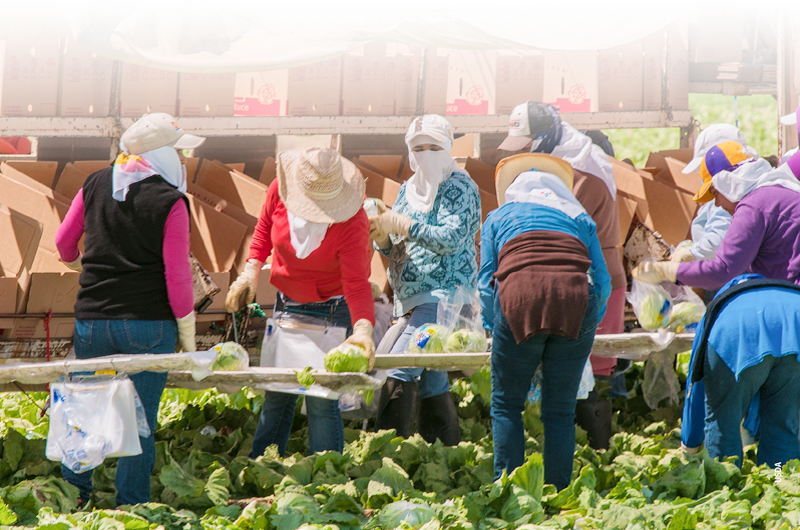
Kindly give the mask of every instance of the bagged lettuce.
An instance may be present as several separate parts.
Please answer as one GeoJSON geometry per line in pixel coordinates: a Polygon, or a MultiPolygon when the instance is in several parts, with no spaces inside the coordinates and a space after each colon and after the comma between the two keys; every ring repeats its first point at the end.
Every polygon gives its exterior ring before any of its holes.
{"type": "Polygon", "coordinates": [[[353,372],[366,373],[368,370],[368,360],[365,350],[361,347],[349,344],[343,344],[328,351],[324,358],[324,363],[325,369],[329,372],[353,372]]]}
{"type": "Polygon", "coordinates": [[[689,331],[693,331],[696,326],[704,316],[706,308],[703,304],[698,304],[686,301],[674,304],[671,311],[669,321],[667,327],[671,330],[675,331],[679,333],[689,331]]]}
{"type": "Polygon", "coordinates": [[[435,324],[426,324],[417,329],[410,340],[407,347],[407,351],[411,353],[444,353],[444,345],[447,338],[447,327],[435,324]]]}
{"type": "Polygon", "coordinates": [[[628,300],[632,306],[641,326],[647,330],[654,331],[666,327],[669,321],[672,307],[672,298],[666,290],[659,285],[653,285],[633,279],[632,284],[632,290],[627,296],[628,300]]]}
{"type": "Polygon", "coordinates": [[[211,349],[217,353],[217,357],[210,368],[215,371],[241,371],[249,369],[249,354],[242,346],[235,342],[231,341],[217,344],[211,349]]]}
{"type": "Polygon", "coordinates": [[[445,342],[444,349],[446,353],[475,352],[485,352],[487,349],[487,340],[483,331],[477,331],[466,329],[460,329],[450,334],[445,342]]]}

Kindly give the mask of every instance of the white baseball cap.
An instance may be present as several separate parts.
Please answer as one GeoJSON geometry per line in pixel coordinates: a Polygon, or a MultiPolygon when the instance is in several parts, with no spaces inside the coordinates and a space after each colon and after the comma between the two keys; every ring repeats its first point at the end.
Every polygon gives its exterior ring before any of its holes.
{"type": "Polygon", "coordinates": [[[548,130],[553,125],[553,119],[546,105],[541,103],[529,101],[516,106],[512,111],[509,120],[509,130],[507,138],[496,149],[515,152],[521,150],[533,140],[535,136],[548,130]]]}
{"type": "Polygon", "coordinates": [[[435,143],[446,149],[452,149],[454,142],[454,133],[451,124],[444,117],[434,114],[427,114],[414,119],[408,129],[405,138],[406,143],[410,148],[421,143],[435,143]]]}
{"type": "Polygon", "coordinates": [[[195,149],[204,143],[206,138],[184,133],[174,117],[165,113],[151,113],[143,116],[128,128],[120,138],[120,143],[124,150],[131,154],[139,154],[167,146],[177,149],[195,149]]]}
{"type": "MultiPolygon", "coordinates": [[[[709,149],[718,144],[729,141],[734,141],[746,147],[747,143],[743,134],[736,126],[729,124],[713,124],[705,129],[699,134],[694,147],[694,157],[686,166],[682,171],[685,175],[699,170],[704,156],[709,149]]],[[[754,156],[758,155],[752,148],[748,148],[748,152],[754,156]]]]}
{"type": "Polygon", "coordinates": [[[781,124],[786,125],[796,125],[798,122],[797,111],[783,116],[779,120],[781,124]]]}

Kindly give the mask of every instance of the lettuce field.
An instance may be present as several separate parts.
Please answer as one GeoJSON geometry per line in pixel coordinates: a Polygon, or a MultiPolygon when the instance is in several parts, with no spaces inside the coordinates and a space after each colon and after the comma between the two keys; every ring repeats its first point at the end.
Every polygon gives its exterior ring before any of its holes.
{"type": "Polygon", "coordinates": [[[94,471],[94,498],[79,509],[77,490],[60,478],[60,463],[44,459],[47,419],[39,416],[46,394],[2,393],[2,459],[0,463],[0,523],[6,527],[113,529],[228,529],[232,530],[391,529],[528,530],[541,529],[785,529],[800,528],[800,461],[786,462],[780,472],[755,465],[755,448],[748,446],[742,468],[707,458],[707,454],[687,457],[681,453],[679,432],[680,404],[649,410],[640,392],[641,365],[635,365],[627,374],[630,397],[615,401],[615,433],[609,450],[596,452],[585,445],[585,433],[579,431],[572,484],[560,492],[543,483],[542,427],[536,406],[529,404],[525,413],[527,463],[509,475],[493,481],[492,444],[488,407],[490,387],[488,368],[453,383],[452,394],[457,403],[464,442],[454,448],[428,444],[417,435],[409,439],[396,438],[393,431],[371,432],[361,430],[361,422],[347,422],[345,454],[328,453],[307,456],[306,418],[297,413],[286,457],[281,459],[271,447],[255,461],[247,458],[262,398],[248,389],[230,395],[209,391],[166,390],[162,400],[151,504],[114,507],[114,459],[107,461],[94,471]]]}

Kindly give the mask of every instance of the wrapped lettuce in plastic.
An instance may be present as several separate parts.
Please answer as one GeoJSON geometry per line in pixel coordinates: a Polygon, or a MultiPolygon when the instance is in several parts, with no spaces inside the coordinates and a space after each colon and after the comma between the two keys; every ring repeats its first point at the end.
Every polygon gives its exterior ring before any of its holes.
{"type": "Polygon", "coordinates": [[[704,316],[706,308],[703,304],[698,304],[687,301],[674,304],[672,308],[669,320],[667,327],[679,333],[693,330],[704,316]]]}
{"type": "Polygon", "coordinates": [[[484,331],[477,331],[466,329],[459,329],[450,334],[445,342],[444,351],[448,353],[473,352],[483,352],[487,350],[487,342],[484,331]]]}
{"type": "Polygon", "coordinates": [[[329,372],[355,372],[366,373],[368,370],[368,365],[369,361],[363,348],[353,345],[345,343],[328,351],[324,358],[324,363],[325,369],[329,372]]]}
{"type": "Polygon", "coordinates": [[[628,296],[628,300],[632,306],[639,322],[644,329],[654,331],[665,327],[669,321],[672,304],[672,298],[665,289],[658,285],[653,285],[639,281],[634,279],[632,283],[632,289],[628,296]]]}
{"type": "Polygon", "coordinates": [[[444,353],[444,345],[447,338],[447,327],[435,324],[426,324],[417,329],[410,340],[407,347],[407,351],[411,353],[444,353]]]}
{"type": "Polygon", "coordinates": [[[210,368],[215,371],[241,371],[249,369],[249,355],[245,349],[237,343],[230,341],[231,342],[219,343],[211,349],[217,353],[217,357],[210,368]]]}

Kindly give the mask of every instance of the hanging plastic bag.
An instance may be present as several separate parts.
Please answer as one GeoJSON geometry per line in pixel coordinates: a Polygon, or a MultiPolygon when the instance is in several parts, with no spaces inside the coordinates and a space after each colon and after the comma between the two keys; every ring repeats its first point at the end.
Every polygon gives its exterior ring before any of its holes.
{"type": "Polygon", "coordinates": [[[672,353],[662,351],[651,353],[645,364],[645,369],[643,385],[643,397],[647,405],[652,409],[656,409],[661,401],[666,398],[669,400],[669,405],[678,405],[679,382],[674,367],[674,358],[672,353]]]}
{"type": "Polygon", "coordinates": [[[595,384],[595,380],[591,363],[589,358],[587,358],[583,369],[578,391],[577,398],[579,400],[583,400],[588,398],[590,392],[594,391],[595,384]]]}
{"type": "Polygon", "coordinates": [[[656,331],[665,327],[669,321],[670,313],[672,306],[672,299],[669,293],[660,285],[654,285],[633,279],[632,284],[631,292],[627,294],[627,300],[631,304],[640,324],[645,330],[656,331]]]}
{"type": "Polygon", "coordinates": [[[448,353],[471,352],[487,352],[487,343],[482,323],[480,301],[476,290],[469,290],[461,286],[453,294],[439,302],[437,309],[437,324],[447,327],[447,337],[444,344],[444,351],[448,353]]]}
{"type": "Polygon", "coordinates": [[[139,437],[140,426],[137,421],[135,389],[130,379],[126,375],[106,376],[73,376],[72,380],[63,378],[51,385],[50,407],[50,421],[45,455],[51,460],[59,460],[73,472],[81,473],[96,467],[107,457],[134,456],[142,453],[139,437]]]}
{"type": "Polygon", "coordinates": [[[667,290],[672,298],[672,305],[668,322],[667,321],[666,328],[677,333],[694,332],[698,324],[703,318],[705,314],[706,307],[702,300],[692,289],[687,286],[672,284],[667,286],[667,290]]]}

